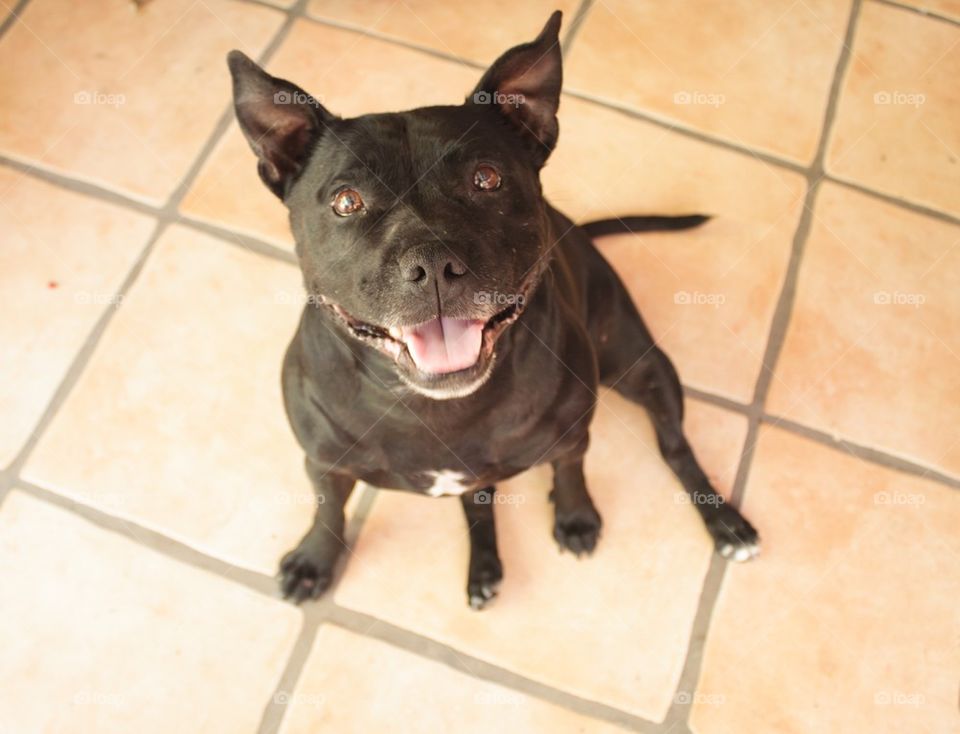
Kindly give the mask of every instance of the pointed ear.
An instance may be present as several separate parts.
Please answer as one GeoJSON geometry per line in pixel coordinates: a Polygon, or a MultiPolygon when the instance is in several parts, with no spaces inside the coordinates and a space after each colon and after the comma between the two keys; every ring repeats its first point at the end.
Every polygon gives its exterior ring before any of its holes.
{"type": "Polygon", "coordinates": [[[258,159],[258,171],[262,180],[281,199],[285,196],[288,186],[300,174],[315,143],[322,132],[324,123],[333,118],[314,98],[292,83],[271,76],[240,51],[234,50],[228,54],[227,61],[232,76],[235,113],[242,131],[258,159]]]}
{"type": "Polygon", "coordinates": [[[514,47],[502,55],[486,72],[468,100],[467,104],[492,105],[513,124],[530,143],[541,164],[546,160],[556,143],[559,129],[556,116],[562,84],[562,62],[559,39],[562,12],[554,11],[538,37],[531,42],[514,47]]]}

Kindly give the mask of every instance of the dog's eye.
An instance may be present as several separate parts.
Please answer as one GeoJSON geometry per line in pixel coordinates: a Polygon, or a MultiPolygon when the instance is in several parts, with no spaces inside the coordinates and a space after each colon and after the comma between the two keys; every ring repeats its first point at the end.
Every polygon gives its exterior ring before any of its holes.
{"type": "Polygon", "coordinates": [[[336,214],[343,216],[348,216],[357,212],[363,208],[364,204],[360,195],[355,189],[345,188],[340,190],[336,193],[332,202],[332,207],[336,214]]]}
{"type": "Polygon", "coordinates": [[[490,191],[498,189],[501,184],[501,177],[499,173],[493,166],[486,164],[480,164],[476,169],[474,175],[474,185],[476,189],[483,191],[490,191]]]}

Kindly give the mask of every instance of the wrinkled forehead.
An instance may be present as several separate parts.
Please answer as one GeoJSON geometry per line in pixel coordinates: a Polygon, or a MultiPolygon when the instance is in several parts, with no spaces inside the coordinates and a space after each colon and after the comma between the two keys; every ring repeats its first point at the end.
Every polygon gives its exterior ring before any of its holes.
{"type": "Polygon", "coordinates": [[[508,160],[514,157],[503,139],[501,126],[496,119],[461,106],[424,108],[407,112],[368,115],[343,121],[327,130],[314,156],[314,163],[325,173],[324,178],[328,184],[351,183],[380,183],[398,194],[416,182],[444,176],[449,170],[483,159],[508,160]]]}

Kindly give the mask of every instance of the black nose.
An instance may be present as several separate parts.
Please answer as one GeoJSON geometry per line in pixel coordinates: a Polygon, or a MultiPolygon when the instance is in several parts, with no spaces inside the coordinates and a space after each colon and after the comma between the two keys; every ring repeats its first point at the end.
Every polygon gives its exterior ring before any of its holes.
{"type": "Polygon", "coordinates": [[[399,264],[402,279],[423,288],[431,288],[435,285],[441,292],[447,290],[459,279],[467,273],[467,269],[463,262],[449,251],[443,248],[438,249],[432,248],[413,248],[409,250],[402,256],[399,264]]]}

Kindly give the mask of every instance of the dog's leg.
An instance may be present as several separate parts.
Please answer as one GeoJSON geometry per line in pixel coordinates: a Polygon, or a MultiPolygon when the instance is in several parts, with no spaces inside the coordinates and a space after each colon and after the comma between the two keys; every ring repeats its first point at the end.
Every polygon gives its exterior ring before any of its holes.
{"type": "Polygon", "coordinates": [[[478,490],[462,494],[461,501],[468,527],[470,540],[470,554],[467,589],[468,601],[471,608],[480,610],[495,597],[503,575],[501,562],[498,555],[493,506],[495,487],[489,486],[478,490]]]}
{"type": "Polygon", "coordinates": [[[280,565],[280,583],[283,596],[298,604],[304,600],[317,598],[328,588],[333,578],[334,566],[345,546],[343,539],[344,523],[344,506],[355,484],[353,477],[327,471],[307,457],[306,462],[307,473],[313,485],[317,503],[313,525],[295,549],[284,555],[280,565]]]}
{"type": "Polygon", "coordinates": [[[759,538],[755,529],[715,491],[696,459],[682,429],[684,407],[681,383],[670,360],[657,346],[622,282],[610,266],[589,242],[585,242],[583,252],[589,268],[589,328],[597,353],[601,384],[611,387],[629,399],[645,407],[654,425],[661,454],[681,483],[713,539],[718,552],[724,557],[740,561],[748,560],[758,553],[759,538]]]}
{"type": "Polygon", "coordinates": [[[582,455],[574,459],[565,459],[552,462],[554,473],[554,488],[550,495],[554,504],[555,518],[553,534],[561,549],[568,549],[578,556],[592,553],[596,546],[600,533],[602,521],[587,491],[583,472],[582,455]]]}
{"type": "Polygon", "coordinates": [[[739,561],[748,560],[758,554],[759,540],[757,532],[735,508],[727,504],[711,485],[695,457],[682,429],[683,409],[683,398],[681,385],[675,369],[667,357],[651,340],[644,354],[611,382],[615,390],[641,404],[647,409],[655,428],[660,452],[685,489],[692,503],[701,515],[718,551],[723,557],[739,561]]]}

